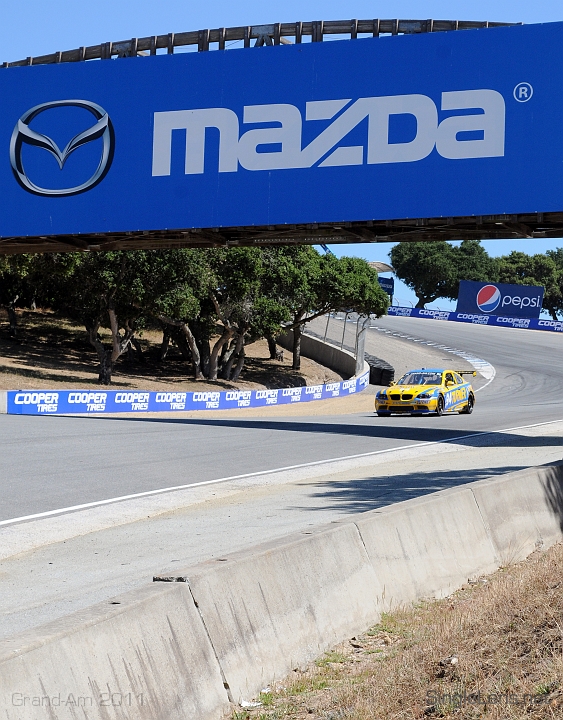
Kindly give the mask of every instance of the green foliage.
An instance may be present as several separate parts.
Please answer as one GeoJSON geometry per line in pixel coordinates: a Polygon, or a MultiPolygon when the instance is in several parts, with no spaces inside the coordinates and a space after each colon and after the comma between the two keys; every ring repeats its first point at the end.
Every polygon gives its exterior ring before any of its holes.
{"type": "Polygon", "coordinates": [[[418,299],[417,307],[421,308],[440,297],[449,297],[458,277],[455,254],[451,245],[443,240],[434,242],[400,242],[392,248],[390,254],[391,263],[395,270],[397,276],[409,287],[414,291],[418,299]]]}
{"type": "Polygon", "coordinates": [[[557,320],[557,312],[563,310],[563,250],[559,249],[543,254],[528,255],[522,252],[513,251],[509,255],[498,258],[499,282],[526,285],[538,285],[544,287],[544,294],[543,307],[550,312],[553,318],[557,320]]]}
{"type": "Polygon", "coordinates": [[[449,297],[453,299],[457,297],[459,286],[459,281],[466,280],[484,282],[498,282],[498,264],[496,260],[490,257],[485,249],[481,244],[479,240],[463,240],[460,245],[452,248],[453,252],[453,256],[457,266],[456,281],[450,291],[449,297]]]}
{"type": "Polygon", "coordinates": [[[343,257],[337,260],[331,255],[326,255],[323,259],[323,273],[319,295],[321,302],[325,307],[329,306],[330,310],[351,310],[361,315],[368,315],[372,314],[378,317],[386,313],[389,301],[388,295],[382,290],[378,280],[378,273],[363,259],[351,257],[343,257]]]}
{"type": "Polygon", "coordinates": [[[403,242],[393,247],[390,254],[391,261],[397,275],[409,287],[414,291],[418,299],[417,307],[421,308],[440,297],[455,299],[458,295],[460,280],[470,280],[486,282],[494,282],[498,280],[498,265],[487,253],[478,240],[465,240],[457,247],[445,241],[409,243],[403,242]]]}
{"type": "Polygon", "coordinates": [[[266,691],[268,692],[261,692],[258,699],[262,704],[263,706],[267,707],[272,705],[273,703],[274,697],[272,692],[270,691],[266,691]]]}
{"type": "Polygon", "coordinates": [[[319,667],[328,667],[331,663],[338,664],[342,664],[347,661],[347,657],[341,653],[334,651],[325,652],[325,655],[321,658],[315,661],[315,664],[319,667]]]}
{"type": "Polygon", "coordinates": [[[379,317],[386,312],[388,305],[388,296],[380,287],[377,273],[364,259],[345,257],[339,258],[330,254],[322,256],[312,247],[299,246],[268,250],[266,262],[270,265],[268,280],[271,296],[275,296],[280,304],[286,307],[293,319],[293,324],[299,324],[325,312],[345,309],[364,314],[373,314],[379,317]]]}
{"type": "Polygon", "coordinates": [[[248,328],[251,336],[260,337],[278,332],[280,324],[289,319],[288,310],[284,302],[284,297],[278,297],[279,275],[270,253],[257,248],[233,248],[229,250],[211,251],[209,258],[216,282],[216,286],[213,291],[221,309],[221,314],[232,323],[241,324],[248,328]]]}
{"type": "Polygon", "coordinates": [[[216,377],[218,361],[225,363],[226,371],[238,376],[244,356],[244,343],[262,337],[275,337],[286,326],[299,327],[310,319],[329,311],[342,309],[380,316],[386,312],[389,297],[379,287],[377,272],[361,259],[321,255],[311,246],[290,246],[279,248],[221,248],[209,250],[178,249],[174,250],[118,251],[5,257],[0,259],[1,303],[30,305],[32,300],[84,325],[102,363],[106,362],[106,379],[111,376],[111,364],[98,335],[98,327],[112,327],[112,362],[126,349],[133,333],[149,323],[160,322],[177,335],[183,333],[191,344],[192,356],[199,349],[202,363],[212,361],[211,378],[216,377]],[[219,326],[223,327],[221,345],[210,353],[210,340],[219,326]]]}
{"type": "Polygon", "coordinates": [[[0,304],[6,306],[22,306],[29,305],[33,299],[33,287],[29,277],[33,267],[33,255],[21,254],[20,255],[0,256],[0,304]]]}

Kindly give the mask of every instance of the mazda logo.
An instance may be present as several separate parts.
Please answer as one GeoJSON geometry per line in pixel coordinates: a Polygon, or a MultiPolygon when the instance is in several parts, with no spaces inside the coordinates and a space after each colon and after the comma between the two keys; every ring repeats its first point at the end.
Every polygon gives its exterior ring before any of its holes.
{"type": "Polygon", "coordinates": [[[114,151],[114,133],[110,119],[106,111],[96,103],[83,100],[62,100],[40,104],[27,111],[18,121],[12,134],[10,145],[10,161],[15,176],[19,184],[27,191],[37,195],[63,197],[82,193],[96,186],[105,176],[110,168],[114,151]],[[39,187],[28,178],[22,160],[22,144],[27,144],[45,149],[54,156],[61,170],[69,156],[78,148],[99,138],[103,140],[101,159],[95,172],[86,182],[70,188],[52,189],[39,187]],[[50,138],[33,130],[29,126],[32,120],[42,112],[61,107],[76,107],[88,110],[98,121],[91,127],[72,138],[63,150],[50,138]]]}

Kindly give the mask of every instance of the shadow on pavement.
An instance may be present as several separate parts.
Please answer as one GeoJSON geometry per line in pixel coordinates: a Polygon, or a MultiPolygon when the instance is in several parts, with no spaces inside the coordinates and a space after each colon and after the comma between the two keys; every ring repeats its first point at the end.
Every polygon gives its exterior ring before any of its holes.
{"type": "Polygon", "coordinates": [[[401,422],[401,417],[387,419],[383,425],[376,418],[373,423],[366,424],[364,415],[355,415],[350,423],[332,422],[328,419],[322,422],[317,421],[245,419],[140,418],[105,417],[104,422],[129,422],[178,424],[186,426],[232,428],[255,431],[260,430],[299,433],[324,434],[417,442],[440,442],[451,440],[463,445],[471,446],[475,444],[493,446],[511,445],[527,448],[549,446],[563,446],[563,436],[552,435],[529,437],[515,433],[480,430],[472,428],[463,429],[441,428],[437,425],[441,419],[429,417],[415,420],[412,425],[396,425],[395,422],[401,422]]]}
{"type": "MultiPolygon", "coordinates": [[[[317,491],[311,496],[325,500],[320,507],[297,508],[308,512],[314,510],[336,510],[342,512],[361,513],[442,490],[464,485],[471,482],[523,469],[523,466],[503,466],[505,467],[488,468],[460,471],[448,471],[425,473],[414,473],[377,477],[365,477],[350,481],[322,482],[316,484],[317,491]]],[[[563,492],[559,497],[559,501],[563,503],[563,492]]]]}

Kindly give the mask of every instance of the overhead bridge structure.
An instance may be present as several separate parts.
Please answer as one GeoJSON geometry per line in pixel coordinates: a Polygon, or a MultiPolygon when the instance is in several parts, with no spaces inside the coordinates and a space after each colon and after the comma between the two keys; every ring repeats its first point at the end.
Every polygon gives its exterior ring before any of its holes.
{"type": "Polygon", "coordinates": [[[322,42],[327,36],[354,39],[360,37],[412,34],[509,26],[511,23],[470,21],[377,19],[365,20],[350,20],[299,22],[200,30],[188,32],[167,34],[106,43],[35,57],[28,57],[22,60],[2,63],[3,68],[105,59],[156,55],[160,51],[171,55],[178,49],[204,51],[216,49],[223,50],[229,47],[260,47],[265,45],[298,44],[305,42],[322,42]]]}
{"type": "Polygon", "coordinates": [[[8,100],[0,130],[0,147],[10,145],[10,162],[0,174],[4,205],[0,213],[0,254],[80,250],[97,250],[511,238],[546,238],[563,236],[562,138],[551,141],[559,121],[559,96],[550,92],[563,76],[559,54],[563,24],[528,26],[472,21],[372,19],[286,23],[203,30],[110,42],[2,64],[0,91],[8,100]],[[58,161],[56,172],[40,163],[58,161]]]}

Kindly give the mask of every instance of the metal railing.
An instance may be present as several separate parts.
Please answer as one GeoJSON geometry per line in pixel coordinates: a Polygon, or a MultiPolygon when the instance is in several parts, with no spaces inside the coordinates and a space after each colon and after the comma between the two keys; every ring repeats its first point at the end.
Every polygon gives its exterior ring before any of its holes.
{"type": "Polygon", "coordinates": [[[510,26],[516,23],[490,22],[486,21],[377,19],[361,20],[346,20],[314,21],[210,29],[137,38],[77,48],[11,62],[3,62],[1,68],[73,62],[154,55],[161,51],[172,55],[176,48],[190,48],[202,52],[214,49],[225,50],[230,43],[245,47],[301,43],[305,41],[320,42],[328,35],[339,35],[353,39],[363,36],[399,35],[510,26]]]}

